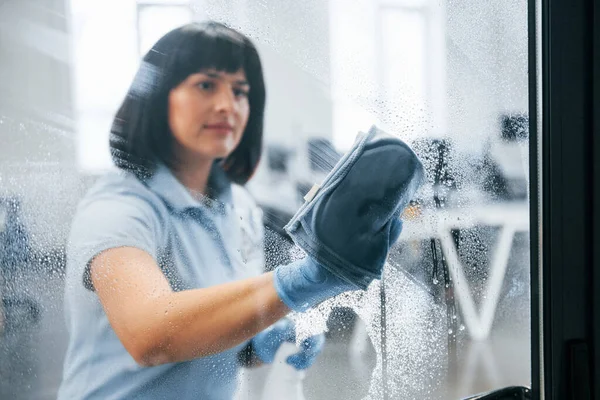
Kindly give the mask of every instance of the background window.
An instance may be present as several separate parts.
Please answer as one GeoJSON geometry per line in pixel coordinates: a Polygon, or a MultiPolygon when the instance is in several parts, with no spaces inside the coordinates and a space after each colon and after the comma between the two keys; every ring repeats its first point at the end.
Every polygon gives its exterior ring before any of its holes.
{"type": "Polygon", "coordinates": [[[108,146],[108,137],[113,117],[129,86],[139,64],[140,59],[158,38],[169,30],[192,21],[192,12],[187,2],[168,1],[158,2],[137,2],[133,0],[98,2],[72,0],[73,27],[75,34],[71,36],[73,50],[74,94],[75,122],[77,126],[77,156],[79,167],[83,172],[95,174],[113,168],[108,146]]]}

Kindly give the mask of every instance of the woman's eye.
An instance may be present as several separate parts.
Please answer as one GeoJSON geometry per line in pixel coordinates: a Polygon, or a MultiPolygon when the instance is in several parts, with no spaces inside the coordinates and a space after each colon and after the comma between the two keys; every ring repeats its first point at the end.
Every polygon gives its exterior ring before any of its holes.
{"type": "Polygon", "coordinates": [[[213,88],[214,88],[214,83],[209,81],[205,81],[201,82],[197,85],[200,89],[205,90],[209,90],[213,88]]]}
{"type": "Polygon", "coordinates": [[[249,92],[245,89],[234,88],[233,91],[235,96],[238,97],[247,97],[249,92]]]}

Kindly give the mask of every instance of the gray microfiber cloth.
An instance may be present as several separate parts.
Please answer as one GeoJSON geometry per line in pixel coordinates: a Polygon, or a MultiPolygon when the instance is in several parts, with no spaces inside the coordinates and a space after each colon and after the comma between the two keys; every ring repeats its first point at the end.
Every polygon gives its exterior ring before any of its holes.
{"type": "Polygon", "coordinates": [[[362,289],[366,289],[369,283],[375,278],[379,279],[390,248],[400,232],[401,224],[391,222],[398,218],[424,180],[424,170],[422,164],[410,147],[396,136],[390,135],[374,126],[366,133],[359,133],[352,148],[335,166],[320,186],[316,186],[307,194],[305,203],[284,228],[297,245],[321,265],[340,278],[362,289]]]}

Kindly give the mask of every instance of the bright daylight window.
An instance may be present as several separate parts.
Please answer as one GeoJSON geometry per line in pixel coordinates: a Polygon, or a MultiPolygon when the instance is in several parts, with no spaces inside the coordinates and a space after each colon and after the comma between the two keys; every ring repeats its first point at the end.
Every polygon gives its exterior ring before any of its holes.
{"type": "Polygon", "coordinates": [[[134,0],[93,2],[73,0],[71,5],[73,18],[73,35],[72,39],[74,79],[74,91],[78,144],[78,160],[81,170],[90,173],[97,173],[112,168],[108,147],[108,135],[114,115],[128,88],[142,56],[160,36],[172,29],[191,21],[193,15],[188,2],[174,1],[150,2],[138,2],[134,0]],[[119,61],[106,62],[110,59],[119,61]]]}

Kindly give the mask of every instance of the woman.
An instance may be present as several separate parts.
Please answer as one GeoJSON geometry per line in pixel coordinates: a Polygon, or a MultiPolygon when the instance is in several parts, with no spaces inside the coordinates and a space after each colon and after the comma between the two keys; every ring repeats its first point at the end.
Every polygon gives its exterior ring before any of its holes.
{"type": "MultiPolygon", "coordinates": [[[[240,361],[270,362],[282,341],[294,339],[293,325],[283,317],[293,309],[314,305],[333,295],[356,288],[340,280],[309,258],[279,268],[279,273],[263,273],[261,214],[243,187],[260,160],[265,96],[261,64],[255,47],[245,36],[216,22],[187,25],[167,33],[146,55],[113,124],[110,145],[113,159],[120,172],[105,175],[87,194],[78,207],[69,239],[65,303],[70,338],[59,399],[101,398],[106,399],[232,399],[240,361]]],[[[322,338],[312,338],[288,361],[299,369],[309,367],[322,345],[322,338]]]]}

